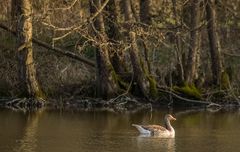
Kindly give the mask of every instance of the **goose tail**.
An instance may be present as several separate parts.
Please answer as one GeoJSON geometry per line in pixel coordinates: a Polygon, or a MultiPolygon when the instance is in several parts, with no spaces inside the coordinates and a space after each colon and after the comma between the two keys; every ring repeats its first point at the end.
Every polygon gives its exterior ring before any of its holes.
{"type": "Polygon", "coordinates": [[[134,124],[132,124],[133,127],[137,127],[135,128],[142,134],[151,134],[151,131],[148,130],[144,128],[140,125],[134,124]]]}

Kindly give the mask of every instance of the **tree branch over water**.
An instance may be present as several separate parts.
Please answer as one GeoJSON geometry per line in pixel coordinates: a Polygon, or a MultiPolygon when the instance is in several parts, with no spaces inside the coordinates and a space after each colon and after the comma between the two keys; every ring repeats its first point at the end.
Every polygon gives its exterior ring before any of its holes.
{"type": "MultiPolygon", "coordinates": [[[[92,61],[86,58],[80,56],[70,51],[64,50],[60,48],[56,47],[53,47],[47,43],[39,40],[35,38],[33,38],[33,43],[37,44],[38,45],[46,48],[53,51],[54,52],[71,58],[82,62],[92,67],[95,67],[95,63],[92,61]]],[[[0,23],[0,28],[1,28],[11,33],[16,36],[16,32],[12,30],[6,26],[0,23]]]]}

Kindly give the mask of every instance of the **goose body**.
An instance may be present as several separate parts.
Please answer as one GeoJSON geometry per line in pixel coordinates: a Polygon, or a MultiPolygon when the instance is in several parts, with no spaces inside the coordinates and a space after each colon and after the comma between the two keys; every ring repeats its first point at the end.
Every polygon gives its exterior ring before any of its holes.
{"type": "Polygon", "coordinates": [[[173,115],[167,114],[164,118],[164,127],[159,125],[141,125],[133,124],[131,125],[137,128],[137,130],[141,133],[139,134],[151,135],[160,137],[165,138],[174,138],[175,136],[175,131],[173,127],[171,126],[170,122],[171,120],[175,120],[177,119],[172,116],[173,115]]]}

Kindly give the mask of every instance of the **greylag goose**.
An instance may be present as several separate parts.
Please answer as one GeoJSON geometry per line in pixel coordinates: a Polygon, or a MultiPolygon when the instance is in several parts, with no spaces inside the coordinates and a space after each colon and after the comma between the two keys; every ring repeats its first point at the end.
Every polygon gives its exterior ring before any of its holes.
{"type": "Polygon", "coordinates": [[[142,125],[132,124],[132,126],[136,127],[138,131],[142,134],[144,134],[156,136],[164,138],[174,138],[175,136],[175,131],[173,127],[171,125],[170,121],[172,120],[176,120],[176,118],[175,118],[171,115],[170,114],[166,114],[164,118],[164,127],[159,125],[142,125]]]}

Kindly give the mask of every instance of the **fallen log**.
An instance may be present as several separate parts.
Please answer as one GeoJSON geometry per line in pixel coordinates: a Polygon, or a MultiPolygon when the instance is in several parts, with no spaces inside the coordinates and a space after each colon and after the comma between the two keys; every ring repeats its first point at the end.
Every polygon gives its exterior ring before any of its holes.
{"type": "MultiPolygon", "coordinates": [[[[33,37],[32,42],[40,46],[48,49],[54,51],[54,52],[71,58],[82,62],[90,66],[94,67],[96,66],[94,61],[88,59],[80,56],[70,51],[64,50],[62,49],[57,47],[53,47],[47,43],[39,40],[35,38],[34,39],[33,37]]],[[[16,32],[12,30],[8,27],[0,23],[0,28],[1,28],[11,33],[16,36],[16,32]]]]}
{"type": "Polygon", "coordinates": [[[207,101],[197,100],[190,99],[182,97],[178,95],[171,91],[166,90],[158,88],[159,91],[162,92],[167,93],[179,99],[181,100],[179,101],[184,101],[186,102],[199,104],[204,105],[207,107],[213,106],[213,105],[218,107],[222,107],[222,105],[215,103],[207,101]]]}

